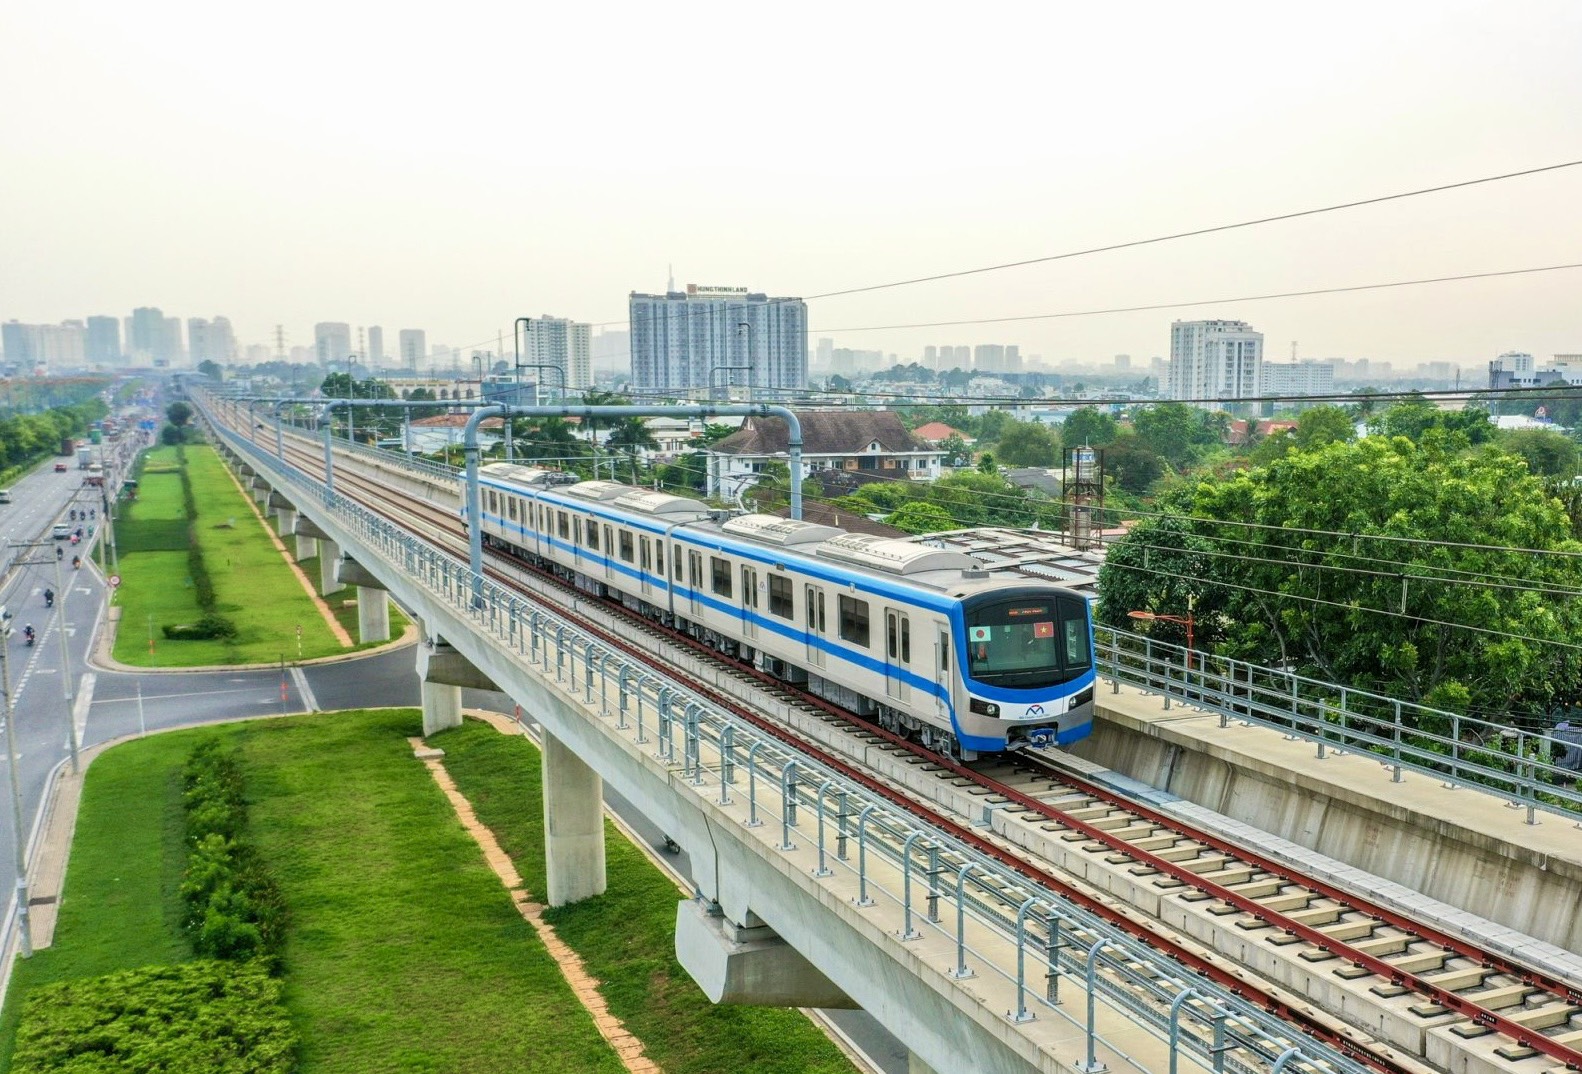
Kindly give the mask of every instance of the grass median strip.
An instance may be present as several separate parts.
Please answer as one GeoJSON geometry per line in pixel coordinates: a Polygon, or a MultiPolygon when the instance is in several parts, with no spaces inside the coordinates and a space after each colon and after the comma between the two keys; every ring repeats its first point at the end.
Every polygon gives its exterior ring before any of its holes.
{"type": "Polygon", "coordinates": [[[116,660],[137,666],[160,667],[261,663],[338,654],[347,651],[331,632],[319,607],[279,552],[211,448],[193,444],[184,448],[186,481],[190,483],[197,519],[188,520],[182,481],[183,464],[175,447],[151,450],[143,468],[137,500],[120,526],[122,585],[115,598],[123,609],[114,652],[116,660]],[[213,611],[235,623],[235,638],[166,639],[164,626],[196,623],[204,616],[202,579],[195,576],[188,542],[196,539],[203,571],[213,589],[213,611]]]}
{"type": "MultiPolygon", "coordinates": [[[[609,1008],[642,1043],[647,1054],[668,1074],[713,1074],[720,1071],[751,1071],[755,1074],[851,1074],[853,1067],[824,1034],[796,1010],[712,1005],[674,959],[674,926],[678,894],[674,883],[612,827],[606,826],[607,891],[604,895],[544,912],[544,917],[598,981],[609,1008]]],[[[542,902],[545,897],[542,800],[538,749],[524,738],[500,734],[488,725],[474,720],[429,738],[430,743],[445,750],[444,768],[516,866],[526,889],[542,902]]]]}
{"type": "Polygon", "coordinates": [[[276,876],[289,917],[283,964],[284,998],[299,1038],[298,1069],[306,1074],[335,1072],[497,1070],[622,1074],[622,1067],[422,765],[414,760],[405,738],[421,730],[414,710],[377,710],[281,719],[160,735],[117,746],[95,761],[89,772],[54,947],[19,964],[5,1014],[2,1069],[9,1070],[18,1008],[39,985],[149,965],[180,965],[192,959],[181,929],[180,875],[187,856],[182,844],[181,767],[195,742],[208,737],[239,750],[246,777],[250,836],[276,876]]]}

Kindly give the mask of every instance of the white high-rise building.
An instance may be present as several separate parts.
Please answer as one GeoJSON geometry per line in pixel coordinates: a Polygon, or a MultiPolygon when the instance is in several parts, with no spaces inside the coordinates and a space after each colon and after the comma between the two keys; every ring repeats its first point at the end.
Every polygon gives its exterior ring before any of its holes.
{"type": "Polygon", "coordinates": [[[366,361],[371,369],[377,369],[383,365],[385,359],[382,326],[369,326],[366,331],[367,346],[366,361]]]}
{"type": "Polygon", "coordinates": [[[426,334],[424,330],[412,329],[401,329],[398,335],[398,347],[400,363],[403,368],[415,371],[427,358],[426,334]]]}
{"type": "Polygon", "coordinates": [[[333,369],[336,364],[345,362],[354,355],[351,339],[350,326],[342,322],[322,322],[314,325],[315,345],[315,353],[318,363],[328,369],[333,369]]]}
{"type": "MultiPolygon", "coordinates": [[[[546,315],[529,320],[525,336],[524,363],[554,367],[563,371],[565,387],[570,390],[580,390],[592,387],[591,344],[591,325],[546,315]]],[[[530,379],[548,389],[561,387],[554,374],[544,375],[545,370],[524,370],[523,380],[530,379]]]]}
{"type": "Polygon", "coordinates": [[[632,338],[632,385],[636,390],[680,395],[717,389],[716,394],[728,394],[731,386],[759,393],[766,400],[779,400],[781,390],[804,390],[807,386],[808,360],[806,302],[796,297],[771,297],[739,287],[703,287],[688,284],[687,291],[654,295],[631,292],[629,303],[632,338]]]}
{"type": "Polygon", "coordinates": [[[1262,367],[1262,394],[1271,396],[1316,395],[1331,394],[1334,388],[1335,364],[1330,361],[1306,359],[1296,362],[1265,362],[1262,367]]]}
{"type": "Polygon", "coordinates": [[[217,316],[211,320],[200,318],[189,318],[187,323],[188,331],[188,349],[191,362],[195,365],[207,360],[222,364],[232,362],[236,356],[236,345],[233,331],[228,318],[217,316]]]}
{"type": "MultiPolygon", "coordinates": [[[[1209,320],[1172,323],[1170,359],[1166,397],[1175,400],[1224,400],[1256,397],[1262,386],[1262,362],[1263,336],[1244,321],[1209,320]]],[[[1197,405],[1215,409],[1217,402],[1203,402],[1197,405]]]]}

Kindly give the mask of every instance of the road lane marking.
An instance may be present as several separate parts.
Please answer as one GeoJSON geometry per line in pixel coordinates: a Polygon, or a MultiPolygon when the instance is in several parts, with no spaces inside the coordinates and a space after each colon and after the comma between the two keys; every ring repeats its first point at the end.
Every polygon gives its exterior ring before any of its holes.
{"type": "Polygon", "coordinates": [[[314,712],[320,711],[320,707],[301,667],[293,666],[291,670],[292,678],[300,697],[304,703],[307,711],[314,712]]]}
{"type": "Polygon", "coordinates": [[[79,690],[74,703],[72,717],[77,743],[84,743],[88,711],[91,705],[97,676],[95,672],[89,671],[82,674],[79,680],[79,690]]]}

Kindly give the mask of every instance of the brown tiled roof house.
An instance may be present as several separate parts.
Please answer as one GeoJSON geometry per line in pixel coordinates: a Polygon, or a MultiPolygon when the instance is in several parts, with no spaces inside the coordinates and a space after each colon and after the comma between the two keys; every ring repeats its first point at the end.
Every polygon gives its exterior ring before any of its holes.
{"type": "MultiPolygon", "coordinates": [[[[803,461],[809,475],[831,468],[891,479],[936,480],[945,453],[912,434],[894,411],[815,410],[797,413],[803,436],[803,461]]],[[[708,452],[710,495],[733,496],[752,483],[765,465],[788,460],[788,423],[777,417],[749,417],[738,432],[715,443],[708,452]]]]}

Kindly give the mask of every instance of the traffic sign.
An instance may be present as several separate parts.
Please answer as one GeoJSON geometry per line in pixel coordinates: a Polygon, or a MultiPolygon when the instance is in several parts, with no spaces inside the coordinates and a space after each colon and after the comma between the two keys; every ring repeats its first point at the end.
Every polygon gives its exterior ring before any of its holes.
{"type": "Polygon", "coordinates": [[[118,587],[121,583],[121,577],[118,575],[111,575],[109,579],[109,583],[113,588],[118,587]]]}

